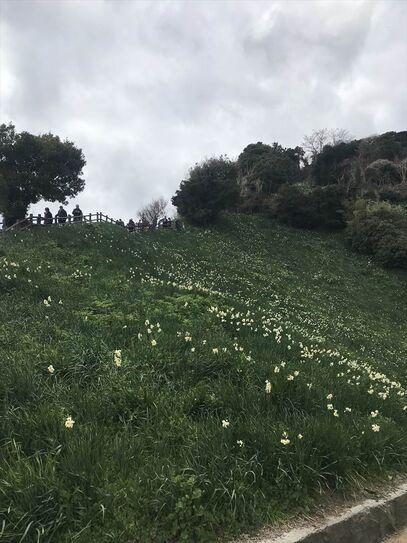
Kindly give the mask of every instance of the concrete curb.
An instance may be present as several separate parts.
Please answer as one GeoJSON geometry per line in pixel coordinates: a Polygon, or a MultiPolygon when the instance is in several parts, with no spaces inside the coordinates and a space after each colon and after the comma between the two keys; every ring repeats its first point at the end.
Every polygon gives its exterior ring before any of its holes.
{"type": "Polygon", "coordinates": [[[407,524],[407,483],[403,483],[396,491],[389,494],[387,498],[377,501],[369,499],[350,509],[342,515],[328,518],[322,526],[296,529],[276,538],[263,538],[257,543],[381,543],[385,537],[390,535],[407,524]]]}

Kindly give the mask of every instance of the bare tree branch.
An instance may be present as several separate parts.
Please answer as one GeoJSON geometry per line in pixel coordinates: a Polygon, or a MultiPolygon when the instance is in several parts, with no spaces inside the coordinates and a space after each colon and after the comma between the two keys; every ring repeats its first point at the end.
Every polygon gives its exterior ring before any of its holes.
{"type": "Polygon", "coordinates": [[[148,204],[138,211],[138,216],[142,221],[146,221],[150,224],[156,225],[159,219],[163,217],[165,213],[168,203],[163,197],[153,200],[148,204]]]}
{"type": "Polygon", "coordinates": [[[336,145],[342,142],[347,142],[351,140],[350,133],[345,129],[338,129],[340,128],[332,129],[323,128],[313,130],[312,134],[308,136],[304,136],[302,147],[306,151],[307,155],[313,159],[317,155],[322,152],[324,145],[336,145]]]}

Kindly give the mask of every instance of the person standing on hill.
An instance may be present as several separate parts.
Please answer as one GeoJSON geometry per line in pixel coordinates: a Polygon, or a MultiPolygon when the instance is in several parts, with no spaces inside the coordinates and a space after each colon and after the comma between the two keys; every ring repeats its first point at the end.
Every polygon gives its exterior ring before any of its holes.
{"type": "Polygon", "coordinates": [[[79,204],[77,204],[75,208],[72,212],[73,218],[73,222],[82,222],[83,214],[79,206],[79,204]]]}
{"type": "Polygon", "coordinates": [[[133,220],[134,219],[130,219],[128,222],[128,224],[126,226],[129,231],[130,232],[134,231],[134,230],[136,226],[133,220]]]}
{"type": "Polygon", "coordinates": [[[67,213],[63,206],[61,205],[56,215],[57,219],[58,217],[58,222],[59,224],[63,224],[66,223],[67,217],[67,213]]]}
{"type": "Polygon", "coordinates": [[[44,217],[44,223],[45,225],[49,225],[53,223],[53,216],[48,207],[45,208],[44,217]]]}

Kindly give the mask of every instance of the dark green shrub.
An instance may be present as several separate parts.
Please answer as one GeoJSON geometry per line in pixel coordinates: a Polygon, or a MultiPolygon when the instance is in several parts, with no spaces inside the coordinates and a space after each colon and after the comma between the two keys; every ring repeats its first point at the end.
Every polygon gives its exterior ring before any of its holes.
{"type": "Polygon", "coordinates": [[[268,214],[272,213],[272,198],[264,198],[262,195],[254,194],[241,199],[241,200],[237,207],[237,211],[240,213],[253,214],[261,213],[268,214]]]}
{"type": "Polygon", "coordinates": [[[281,188],[275,198],[273,208],[275,216],[281,221],[289,225],[302,228],[313,228],[317,226],[316,213],[316,207],[309,193],[296,185],[289,185],[285,184],[281,188]]]}
{"type": "Polygon", "coordinates": [[[351,215],[347,229],[347,238],[353,248],[362,253],[374,255],[377,260],[383,265],[387,267],[402,268],[407,268],[407,215],[403,213],[402,209],[384,202],[376,203],[368,202],[364,200],[357,200],[351,211],[351,215]]]}
{"type": "Polygon", "coordinates": [[[318,219],[320,227],[331,230],[342,229],[345,225],[345,217],[344,198],[340,189],[336,186],[328,186],[324,187],[318,187],[313,190],[311,194],[316,206],[318,219]]]}
{"type": "Polygon", "coordinates": [[[330,230],[344,228],[344,211],[343,198],[340,191],[336,186],[318,187],[311,190],[307,190],[301,186],[297,185],[283,185],[279,191],[274,201],[273,211],[276,217],[283,222],[292,226],[303,228],[322,228],[330,230]]]}
{"type": "Polygon", "coordinates": [[[385,201],[392,203],[407,203],[407,185],[399,185],[395,187],[386,187],[381,190],[379,194],[380,200],[385,201]]]}

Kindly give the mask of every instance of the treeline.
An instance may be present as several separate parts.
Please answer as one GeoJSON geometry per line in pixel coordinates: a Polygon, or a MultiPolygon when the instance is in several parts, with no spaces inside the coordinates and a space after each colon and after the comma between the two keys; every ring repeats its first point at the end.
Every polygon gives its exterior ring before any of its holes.
{"type": "Polygon", "coordinates": [[[260,142],[248,145],[234,161],[225,156],[207,158],[191,168],[187,179],[183,180],[172,201],[181,216],[192,224],[205,225],[214,222],[223,210],[232,210],[244,213],[260,213],[297,228],[336,230],[344,229],[349,245],[361,252],[372,255],[385,266],[407,268],[407,132],[391,132],[358,140],[351,139],[345,130],[330,131],[323,129],[306,136],[302,145],[294,148],[285,148],[277,143],[270,145],[260,142]]]}

